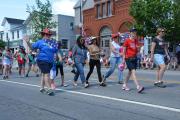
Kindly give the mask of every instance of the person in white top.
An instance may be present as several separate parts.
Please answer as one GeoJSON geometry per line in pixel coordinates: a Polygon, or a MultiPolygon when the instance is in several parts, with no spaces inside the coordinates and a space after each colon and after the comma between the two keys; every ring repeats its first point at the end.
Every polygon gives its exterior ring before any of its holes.
{"type": "MultiPolygon", "coordinates": [[[[123,53],[122,55],[123,51],[122,53],[121,48],[119,44],[119,40],[118,37],[119,39],[119,34],[112,34],[112,40],[110,48],[111,49],[110,62],[110,70],[109,68],[108,72],[105,73],[105,75],[103,75],[103,80],[105,84],[106,78],[107,78],[113,73],[116,67],[116,64],[118,67],[120,63],[121,65],[122,61],[122,57],[123,53]]],[[[123,71],[118,70],[118,77],[119,81],[118,82],[119,84],[123,84],[123,71]]]]}

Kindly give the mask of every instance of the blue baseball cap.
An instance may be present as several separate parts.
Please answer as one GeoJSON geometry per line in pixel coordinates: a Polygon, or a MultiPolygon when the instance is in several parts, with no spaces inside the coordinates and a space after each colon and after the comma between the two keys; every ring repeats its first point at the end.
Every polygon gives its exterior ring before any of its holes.
{"type": "Polygon", "coordinates": [[[131,27],[130,32],[137,32],[137,29],[136,28],[132,28],[131,27]]]}

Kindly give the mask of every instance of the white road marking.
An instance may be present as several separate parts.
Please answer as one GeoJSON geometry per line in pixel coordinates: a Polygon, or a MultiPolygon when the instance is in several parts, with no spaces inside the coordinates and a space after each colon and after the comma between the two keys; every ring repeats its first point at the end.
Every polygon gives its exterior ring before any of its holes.
{"type": "MultiPolygon", "coordinates": [[[[176,112],[180,113],[180,109],[170,107],[158,105],[146,103],[140,102],[129,100],[124,99],[116,98],[105,96],[100,95],[92,94],[82,92],[67,90],[61,89],[57,89],[55,90],[59,90],[64,92],[76,94],[88,96],[99,98],[104,99],[116,101],[120,102],[124,102],[138,105],[149,107],[156,108],[164,110],[173,111],[171,112],[176,112]]],[[[0,82],[4,82],[17,84],[22,85],[36,87],[41,87],[38,85],[36,85],[24,83],[11,81],[4,80],[0,80],[0,82]]]]}

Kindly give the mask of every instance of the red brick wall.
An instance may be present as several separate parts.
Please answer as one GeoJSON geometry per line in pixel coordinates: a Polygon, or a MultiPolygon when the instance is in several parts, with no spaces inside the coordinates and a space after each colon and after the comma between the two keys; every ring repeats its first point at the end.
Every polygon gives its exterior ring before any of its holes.
{"type": "Polygon", "coordinates": [[[128,30],[128,29],[124,23],[126,22],[133,23],[133,18],[129,15],[129,11],[128,11],[131,1],[132,0],[111,0],[112,4],[112,11],[113,15],[110,17],[99,19],[96,18],[96,5],[98,2],[98,0],[93,0],[95,1],[95,5],[94,8],[83,11],[83,14],[84,26],[87,31],[87,33],[88,35],[99,36],[101,28],[104,26],[108,26],[112,31],[112,33],[123,32],[129,31],[128,30]]]}

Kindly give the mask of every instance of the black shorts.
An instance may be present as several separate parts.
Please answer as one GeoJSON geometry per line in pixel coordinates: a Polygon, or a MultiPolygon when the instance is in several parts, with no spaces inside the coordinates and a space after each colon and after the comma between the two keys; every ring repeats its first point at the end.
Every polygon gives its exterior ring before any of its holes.
{"type": "Polygon", "coordinates": [[[51,63],[44,61],[39,60],[38,59],[37,64],[42,73],[46,74],[50,73],[50,71],[52,67],[52,63],[51,63]]]}
{"type": "Polygon", "coordinates": [[[136,70],[137,66],[137,58],[135,57],[133,58],[127,58],[126,61],[127,69],[128,67],[129,71],[134,70],[132,69],[136,70]]]}
{"type": "Polygon", "coordinates": [[[58,68],[60,71],[61,76],[64,76],[63,65],[64,64],[59,64],[57,65],[56,66],[56,77],[58,74],[58,68]]]}

